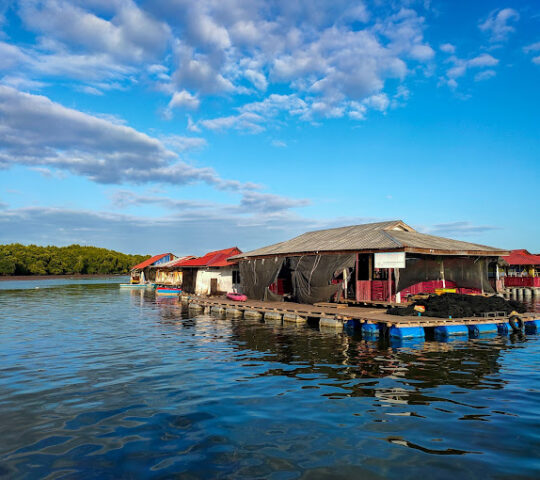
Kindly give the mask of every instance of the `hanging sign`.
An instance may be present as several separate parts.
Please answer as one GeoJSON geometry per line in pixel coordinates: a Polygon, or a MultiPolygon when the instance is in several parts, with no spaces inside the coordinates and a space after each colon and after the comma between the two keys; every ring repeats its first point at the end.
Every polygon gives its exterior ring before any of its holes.
{"type": "Polygon", "coordinates": [[[380,253],[375,253],[374,256],[375,262],[374,268],[405,268],[405,252],[382,252],[380,253]]]}

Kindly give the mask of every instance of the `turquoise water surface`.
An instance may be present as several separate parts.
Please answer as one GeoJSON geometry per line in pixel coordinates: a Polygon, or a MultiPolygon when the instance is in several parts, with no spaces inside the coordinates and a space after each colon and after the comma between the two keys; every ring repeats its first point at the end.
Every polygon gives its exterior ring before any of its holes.
{"type": "Polygon", "coordinates": [[[252,320],[219,318],[203,315],[191,319],[174,298],[156,302],[154,291],[120,290],[115,280],[42,280],[0,282],[0,478],[245,478],[295,479],[344,478],[539,478],[540,474],[540,337],[535,335],[492,336],[447,342],[425,341],[401,345],[363,340],[357,335],[320,332],[316,327],[271,325],[252,320]]]}

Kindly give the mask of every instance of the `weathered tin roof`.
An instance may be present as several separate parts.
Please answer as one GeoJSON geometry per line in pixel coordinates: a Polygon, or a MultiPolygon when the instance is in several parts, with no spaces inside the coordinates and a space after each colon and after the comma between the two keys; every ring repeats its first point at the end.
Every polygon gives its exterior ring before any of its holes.
{"type": "Polygon", "coordinates": [[[306,233],[287,241],[261,248],[232,257],[238,258],[323,252],[354,251],[406,251],[432,254],[441,253],[458,255],[463,254],[488,255],[495,256],[508,254],[507,250],[420,233],[400,220],[390,221],[321,230],[306,233]]]}

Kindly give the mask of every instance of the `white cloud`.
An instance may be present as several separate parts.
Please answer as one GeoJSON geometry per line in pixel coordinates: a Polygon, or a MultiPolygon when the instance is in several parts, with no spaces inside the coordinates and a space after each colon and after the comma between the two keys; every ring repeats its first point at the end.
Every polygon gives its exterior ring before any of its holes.
{"type": "Polygon", "coordinates": [[[10,87],[0,85],[0,169],[16,164],[59,169],[87,177],[91,180],[100,183],[136,183],[157,182],[179,184],[205,182],[218,188],[236,190],[249,187],[239,182],[220,178],[213,169],[194,167],[180,160],[176,153],[166,148],[162,142],[130,127],[72,109],[67,108],[44,97],[20,92],[10,87]]]}
{"type": "Polygon", "coordinates": [[[519,13],[515,10],[511,8],[506,8],[498,10],[494,10],[488,15],[487,19],[479,24],[479,29],[491,36],[490,37],[490,42],[498,42],[505,41],[510,33],[514,32],[515,28],[512,24],[518,21],[520,17],[519,13]]]}
{"type": "Polygon", "coordinates": [[[277,148],[283,148],[287,147],[287,143],[281,140],[279,140],[275,139],[271,141],[271,145],[277,148]]]}
{"type": "Polygon", "coordinates": [[[386,94],[383,93],[379,94],[373,95],[369,97],[363,102],[366,106],[382,112],[386,111],[390,103],[390,102],[386,94]]]}
{"type": "Polygon", "coordinates": [[[446,53],[450,53],[451,54],[455,53],[455,46],[449,43],[445,43],[440,45],[440,50],[446,53]]]}
{"type": "MultiPolygon", "coordinates": [[[[536,52],[540,51],[540,42],[536,42],[536,43],[531,44],[523,48],[524,53],[527,53],[536,52]]],[[[540,56],[536,56],[531,59],[531,61],[535,64],[540,65],[540,56]]]]}
{"type": "Polygon", "coordinates": [[[531,44],[524,47],[523,50],[526,53],[538,51],[540,51],[540,42],[536,42],[536,43],[531,44]]]}
{"type": "Polygon", "coordinates": [[[202,120],[198,123],[205,128],[216,131],[221,131],[233,128],[241,131],[245,131],[251,133],[260,133],[266,128],[260,124],[264,122],[264,117],[255,113],[249,112],[244,112],[237,115],[233,115],[224,117],[220,117],[212,119],[202,120]]]}
{"type": "Polygon", "coordinates": [[[200,101],[197,96],[193,95],[189,92],[183,89],[182,91],[174,93],[168,105],[168,109],[171,110],[175,108],[197,109],[200,105],[200,101]]]}
{"type": "Polygon", "coordinates": [[[488,54],[482,54],[467,61],[467,67],[481,67],[494,66],[498,64],[499,60],[488,54]]]}
{"type": "MultiPolygon", "coordinates": [[[[312,112],[328,117],[345,115],[348,101],[361,101],[370,96],[382,93],[386,80],[391,78],[402,79],[408,74],[407,62],[430,62],[435,52],[423,39],[424,19],[413,10],[404,8],[384,9],[374,5],[371,13],[365,5],[341,0],[330,2],[304,2],[292,4],[278,0],[237,0],[223,4],[214,0],[202,0],[195,2],[184,0],[165,1],[161,0],[148,5],[154,16],[168,20],[174,35],[181,32],[174,44],[175,71],[171,78],[178,89],[205,94],[228,93],[254,93],[243,85],[247,82],[259,91],[266,91],[269,82],[288,84],[292,93],[303,99],[312,112]]],[[[303,115],[302,119],[311,120],[313,115],[303,115]]]]}
{"type": "Polygon", "coordinates": [[[443,223],[421,228],[418,229],[431,235],[441,235],[448,236],[452,238],[459,238],[465,236],[476,235],[499,229],[499,227],[487,225],[476,225],[467,221],[456,221],[458,222],[443,223]]]}
{"type": "Polygon", "coordinates": [[[117,2],[113,17],[108,20],[93,13],[63,0],[25,0],[20,3],[19,13],[26,27],[52,38],[68,44],[81,47],[90,52],[102,54],[107,54],[120,61],[139,61],[150,58],[154,58],[165,50],[169,37],[169,28],[165,23],[155,20],[130,0],[117,2]]]}
{"type": "Polygon", "coordinates": [[[474,78],[475,81],[481,81],[489,79],[495,76],[496,76],[496,72],[493,70],[486,70],[476,74],[474,78]]]}
{"type": "MultiPolygon", "coordinates": [[[[441,83],[448,85],[452,89],[456,89],[458,85],[457,79],[466,75],[469,69],[480,69],[488,67],[493,67],[499,64],[499,60],[488,54],[483,53],[467,60],[461,59],[453,55],[446,61],[453,65],[446,72],[446,78],[442,79],[441,83]]],[[[485,80],[494,76],[496,73],[492,68],[478,73],[474,77],[475,81],[481,80],[485,80]]]]}
{"type": "Polygon", "coordinates": [[[192,150],[197,150],[204,147],[208,144],[205,139],[200,137],[190,137],[175,135],[168,135],[164,136],[161,136],[160,139],[163,143],[178,152],[184,152],[192,150]]]}

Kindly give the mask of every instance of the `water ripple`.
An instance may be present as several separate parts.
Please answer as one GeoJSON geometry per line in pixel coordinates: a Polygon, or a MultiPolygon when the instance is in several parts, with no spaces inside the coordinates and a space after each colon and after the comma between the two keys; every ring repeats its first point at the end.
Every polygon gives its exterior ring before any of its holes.
{"type": "Polygon", "coordinates": [[[59,281],[31,282],[3,282],[0,293],[0,478],[269,478],[273,479],[320,478],[414,478],[423,473],[436,478],[477,477],[507,477],[536,478],[540,467],[540,425],[537,400],[540,387],[540,343],[537,336],[517,335],[445,342],[427,341],[402,344],[364,340],[356,335],[324,333],[312,327],[284,327],[253,320],[224,319],[202,315],[190,319],[179,303],[156,301],[153,291],[122,292],[114,283],[59,281]]]}

